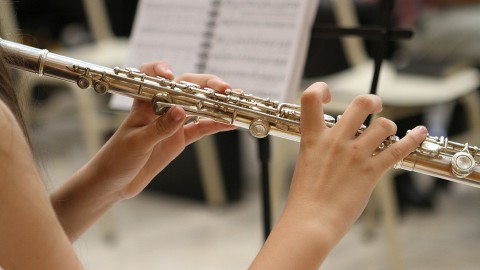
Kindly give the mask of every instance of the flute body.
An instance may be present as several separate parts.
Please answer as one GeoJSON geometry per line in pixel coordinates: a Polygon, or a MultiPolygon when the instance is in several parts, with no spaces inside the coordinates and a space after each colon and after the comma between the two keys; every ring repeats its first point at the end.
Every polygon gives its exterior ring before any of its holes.
{"type": "MultiPolygon", "coordinates": [[[[208,88],[202,88],[190,82],[177,82],[160,77],[152,77],[131,68],[110,68],[97,65],[6,40],[0,39],[0,47],[7,65],[13,68],[19,69],[75,83],[82,89],[92,88],[99,94],[109,93],[122,95],[151,102],[155,114],[162,114],[171,107],[175,105],[182,106],[189,116],[210,118],[215,121],[248,129],[253,136],[259,138],[271,135],[295,141],[300,141],[300,106],[295,104],[283,103],[242,93],[238,93],[228,90],[223,94],[208,88]]],[[[447,138],[428,136],[425,141],[403,160],[396,164],[395,168],[413,171],[473,186],[480,187],[480,167],[478,163],[480,159],[479,147],[449,141],[447,138]]],[[[379,152],[400,139],[396,136],[390,136],[378,147],[379,152]]],[[[331,127],[335,125],[336,119],[329,115],[325,115],[326,126],[331,127]]],[[[366,127],[362,125],[357,132],[359,136],[366,127]]]]}

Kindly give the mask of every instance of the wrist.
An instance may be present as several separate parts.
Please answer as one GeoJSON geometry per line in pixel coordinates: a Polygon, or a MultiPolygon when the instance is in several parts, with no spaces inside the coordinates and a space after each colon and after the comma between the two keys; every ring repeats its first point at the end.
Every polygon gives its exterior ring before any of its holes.
{"type": "Polygon", "coordinates": [[[297,200],[287,202],[283,216],[286,220],[290,220],[290,222],[295,222],[300,229],[311,234],[312,238],[316,236],[322,239],[321,241],[325,248],[332,249],[342,238],[346,234],[353,222],[351,216],[351,209],[342,209],[334,206],[336,205],[334,204],[317,200],[305,201],[297,200]]]}
{"type": "Polygon", "coordinates": [[[100,181],[94,177],[96,176],[88,174],[83,168],[75,174],[63,185],[51,194],[50,199],[57,216],[65,232],[71,241],[73,242],[77,239],[109,209],[120,200],[119,196],[112,192],[105,192],[105,189],[101,187],[100,181]]]}
{"type": "Polygon", "coordinates": [[[250,268],[251,269],[318,269],[328,254],[334,247],[338,243],[339,239],[329,222],[319,222],[322,216],[306,211],[298,211],[290,206],[287,207],[272,231],[259,254],[250,268]]]}

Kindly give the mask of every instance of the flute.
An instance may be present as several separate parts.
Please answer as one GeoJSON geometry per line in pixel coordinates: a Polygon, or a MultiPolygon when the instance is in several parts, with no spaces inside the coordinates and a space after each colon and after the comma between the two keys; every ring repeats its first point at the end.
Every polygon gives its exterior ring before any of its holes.
{"type": "MultiPolygon", "coordinates": [[[[258,138],[262,138],[271,135],[295,141],[300,141],[300,105],[284,103],[243,93],[238,93],[228,90],[223,94],[208,88],[204,88],[189,82],[177,82],[160,77],[149,76],[132,68],[109,68],[67,57],[44,50],[1,39],[0,44],[6,64],[10,67],[75,83],[82,89],[93,88],[98,94],[111,93],[148,101],[152,103],[155,114],[161,115],[174,105],[181,106],[188,115],[192,116],[197,120],[201,117],[206,117],[218,122],[234,125],[238,127],[248,129],[251,135],[258,138]]],[[[480,152],[479,147],[450,141],[444,137],[427,136],[423,143],[405,158],[396,164],[394,168],[412,171],[480,188],[480,168],[479,164],[480,152]]],[[[398,136],[392,135],[385,139],[377,150],[381,151],[399,140],[398,136]]],[[[328,127],[333,127],[337,119],[329,115],[325,115],[325,122],[328,127]]],[[[361,134],[367,127],[363,126],[357,130],[357,136],[361,134]]]]}

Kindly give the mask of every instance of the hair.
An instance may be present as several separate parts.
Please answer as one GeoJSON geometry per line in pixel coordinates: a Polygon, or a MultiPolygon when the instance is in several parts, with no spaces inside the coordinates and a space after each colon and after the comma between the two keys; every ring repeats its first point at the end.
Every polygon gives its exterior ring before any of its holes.
{"type": "Polygon", "coordinates": [[[16,90],[15,90],[13,81],[8,67],[7,67],[1,47],[0,48],[0,98],[8,107],[14,115],[16,119],[21,127],[28,141],[29,141],[29,135],[28,137],[27,127],[23,116],[19,100],[16,90]]]}

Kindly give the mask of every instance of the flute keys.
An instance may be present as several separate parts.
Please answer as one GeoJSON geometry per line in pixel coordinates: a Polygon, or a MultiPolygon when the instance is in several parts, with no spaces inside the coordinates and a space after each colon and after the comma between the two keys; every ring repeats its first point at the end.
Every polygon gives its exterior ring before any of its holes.
{"type": "Polygon", "coordinates": [[[154,114],[158,115],[162,115],[164,114],[173,106],[171,98],[166,94],[162,93],[157,93],[159,94],[154,95],[152,99],[152,105],[154,114]]]}
{"type": "Polygon", "coordinates": [[[93,87],[96,93],[97,92],[99,94],[105,94],[109,89],[109,84],[103,81],[97,81],[94,83],[94,87],[93,87]]]}
{"type": "Polygon", "coordinates": [[[473,172],[474,169],[476,164],[475,160],[471,154],[466,152],[457,152],[452,158],[451,163],[452,169],[452,173],[456,176],[460,178],[464,178],[466,177],[473,172]]]}
{"type": "Polygon", "coordinates": [[[422,145],[415,150],[422,154],[429,157],[435,157],[439,155],[441,150],[443,149],[443,146],[435,142],[433,142],[427,139],[421,144],[422,145]]]}
{"type": "Polygon", "coordinates": [[[251,135],[257,138],[263,138],[267,136],[270,130],[270,126],[268,122],[264,120],[260,119],[256,119],[252,121],[249,127],[249,132],[250,130],[251,135]]]}
{"type": "Polygon", "coordinates": [[[77,86],[82,89],[86,89],[91,86],[92,83],[91,78],[90,78],[86,76],[79,76],[76,83],[77,83],[77,86]]]}
{"type": "Polygon", "coordinates": [[[185,81],[180,81],[179,84],[176,85],[176,87],[178,87],[188,93],[193,92],[194,89],[200,89],[200,85],[193,83],[185,81]]]}

